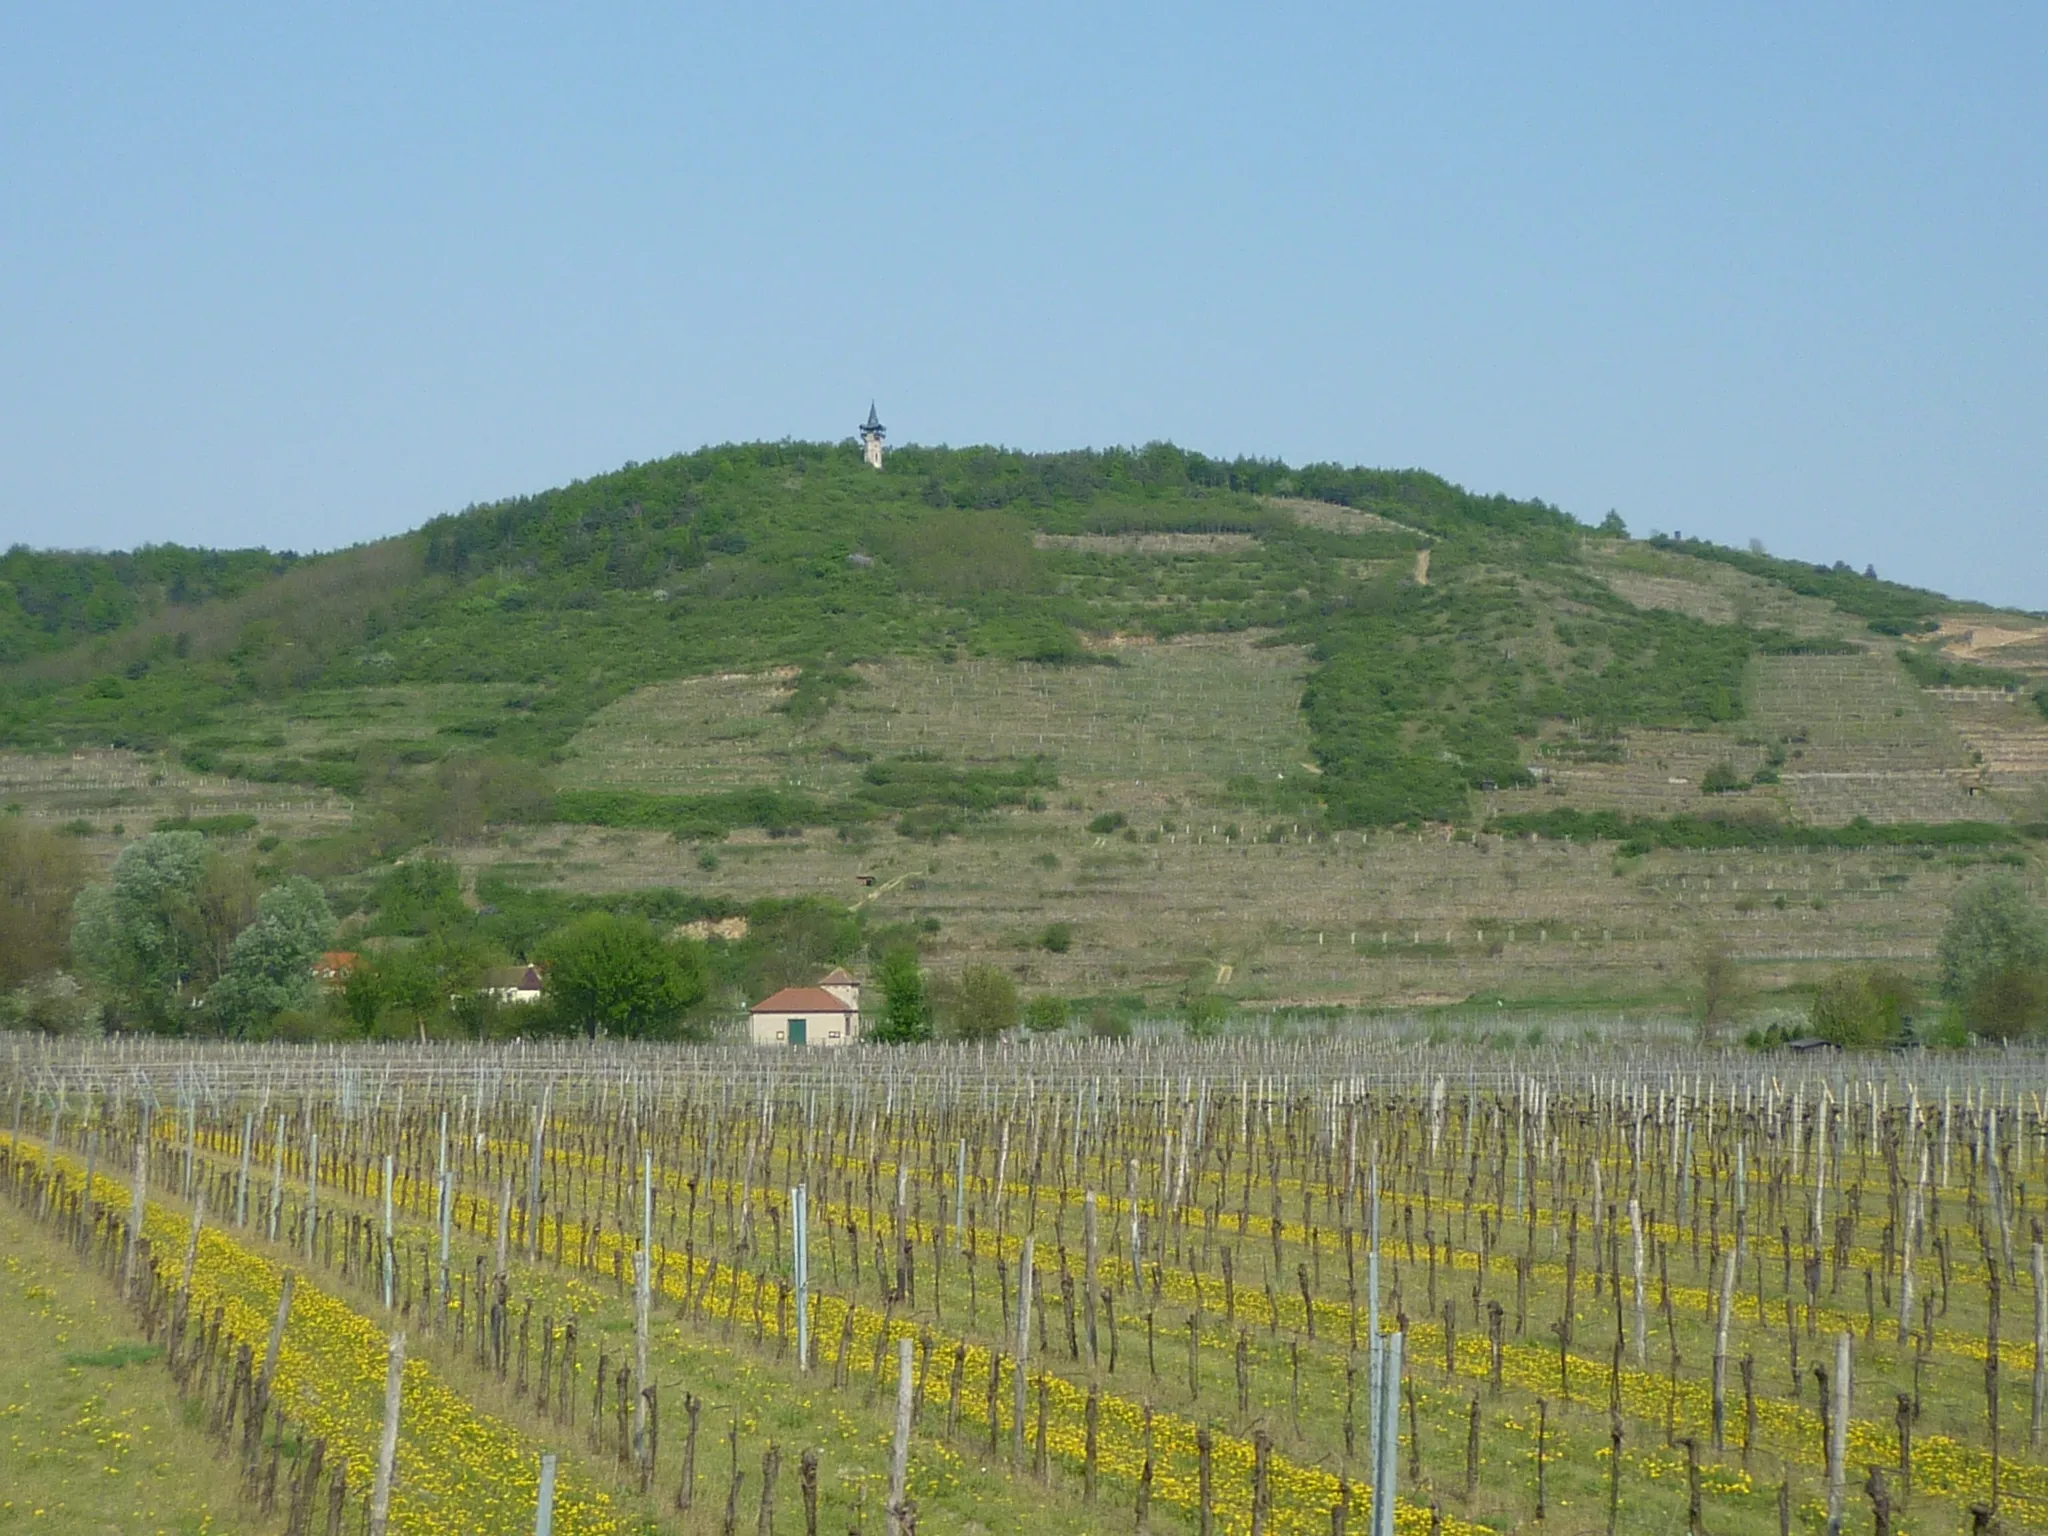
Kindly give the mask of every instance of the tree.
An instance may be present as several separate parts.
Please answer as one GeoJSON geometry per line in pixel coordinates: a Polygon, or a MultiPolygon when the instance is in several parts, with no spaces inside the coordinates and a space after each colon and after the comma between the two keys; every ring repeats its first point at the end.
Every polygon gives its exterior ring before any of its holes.
{"type": "Polygon", "coordinates": [[[962,973],[954,1016],[954,1035],[963,1040],[992,1040],[1015,1026],[1020,1012],[1018,994],[1013,979],[992,965],[968,966],[962,973]]]}
{"type": "Polygon", "coordinates": [[[461,1033],[479,1038],[479,1011],[467,1002],[479,991],[487,968],[501,956],[482,939],[459,931],[443,929],[418,942],[359,956],[339,994],[342,1012],[363,1035],[415,1036],[422,1039],[441,1032],[452,1014],[461,1033]]]}
{"type": "Polygon", "coordinates": [[[58,836],[11,815],[0,818],[0,988],[58,969],[65,959],[75,900],[85,881],[86,864],[76,839],[58,836]]]}
{"type": "Polygon", "coordinates": [[[261,895],[256,918],[234,939],[226,968],[206,996],[215,1027],[237,1038],[263,1031],[281,1011],[310,1012],[318,997],[313,965],[331,941],[335,919],[320,889],[304,876],[295,876],[261,895]]]}
{"type": "Polygon", "coordinates": [[[669,1037],[682,1033],[686,1012],[704,997],[708,985],[701,953],[695,945],[665,943],[646,920],[593,912],[554,934],[541,948],[549,1002],[561,1024],[591,1035],[614,1034],[631,1038],[669,1037]]]}
{"type": "Polygon", "coordinates": [[[72,945],[80,968],[103,988],[117,1012],[148,1027],[178,1032],[185,1027],[184,990],[192,978],[199,946],[191,916],[209,857],[205,838],[197,832],[173,831],[156,833],[130,845],[117,858],[110,882],[86,887],[76,900],[72,945]]]}
{"type": "Polygon", "coordinates": [[[1942,996],[1965,1004],[1998,973],[2009,969],[2020,972],[2048,970],[2048,918],[2032,901],[2024,884],[2010,874],[1994,873],[1966,885],[1954,899],[1938,947],[1942,996]]]}
{"type": "Polygon", "coordinates": [[[1193,1038],[1204,1039],[1212,1037],[1220,1031],[1230,1012],[1231,1002],[1226,996],[1191,985],[1183,994],[1181,1002],[1188,1034],[1193,1038]]]}
{"type": "Polygon", "coordinates": [[[923,974],[914,951],[906,947],[891,950],[884,957],[877,976],[883,991],[882,1016],[871,1033],[871,1038],[879,1043],[902,1044],[929,1041],[933,1035],[932,1014],[923,974]]]}
{"type": "Polygon", "coordinates": [[[203,993],[226,971],[235,939],[258,917],[260,891],[253,871],[246,860],[226,856],[216,847],[208,845],[195,888],[172,907],[172,921],[190,945],[192,957],[190,991],[203,993]]]}
{"type": "Polygon", "coordinates": [[[763,997],[790,985],[813,985],[822,972],[854,955],[861,943],[858,924],[843,906],[807,897],[795,901],[758,903],[750,910],[746,935],[737,945],[734,960],[739,981],[752,998],[763,997]]]}
{"type": "Polygon", "coordinates": [[[104,1011],[75,978],[62,972],[53,972],[36,977],[9,996],[0,997],[0,1026],[55,1036],[98,1034],[104,1011]]]}
{"type": "Polygon", "coordinates": [[[1032,997],[1025,1006],[1024,1021],[1026,1028],[1034,1033],[1053,1033],[1064,1029],[1068,1023],[1069,1011],[1066,1001],[1053,993],[1032,997]]]}
{"type": "Polygon", "coordinates": [[[1728,761],[1720,761],[1709,767],[1701,779],[1701,794],[1710,796],[1737,792],[1747,787],[1747,781],[1740,776],[1728,761]]]}
{"type": "Polygon", "coordinates": [[[2018,965],[2005,965],[1985,975],[1966,996],[1962,1004],[1964,1018],[1972,1032],[1987,1039],[2006,1041],[2023,1039],[2048,1031],[2048,969],[2018,965]]]}
{"type": "Polygon", "coordinates": [[[1704,942],[1697,952],[1695,960],[1699,1032],[1702,1043],[1715,1043],[1726,1025],[1740,1006],[1743,988],[1737,963],[1726,941],[1715,938],[1704,942]]]}
{"type": "Polygon", "coordinates": [[[1875,1048],[1890,1044],[1903,1037],[1907,1014],[1914,1004],[1916,992],[1911,980],[1901,972],[1887,967],[1839,969],[1828,977],[1817,992],[1809,1013],[1809,1023],[1816,1036],[1844,1049],[1875,1048]]]}
{"type": "Polygon", "coordinates": [[[445,859],[421,856],[398,865],[377,882],[370,898],[375,914],[370,931],[376,934],[423,935],[469,917],[461,896],[461,874],[445,859]]]}

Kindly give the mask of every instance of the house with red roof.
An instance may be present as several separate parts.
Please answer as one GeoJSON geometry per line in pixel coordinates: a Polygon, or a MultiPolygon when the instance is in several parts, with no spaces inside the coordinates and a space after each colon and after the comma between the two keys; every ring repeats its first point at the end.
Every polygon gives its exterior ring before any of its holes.
{"type": "Polygon", "coordinates": [[[860,988],[856,979],[842,969],[834,969],[817,986],[784,988],[754,1005],[750,1012],[750,1039],[753,1044],[833,1048],[852,1044],[861,1037],[860,988]]]}

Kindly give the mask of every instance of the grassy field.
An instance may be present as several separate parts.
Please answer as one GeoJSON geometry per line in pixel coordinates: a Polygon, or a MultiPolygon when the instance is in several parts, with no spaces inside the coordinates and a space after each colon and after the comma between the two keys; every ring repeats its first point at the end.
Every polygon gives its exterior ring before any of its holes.
{"type": "Polygon", "coordinates": [[[0,1433],[7,1449],[0,1475],[0,1531],[100,1536],[104,1533],[237,1533],[260,1528],[222,1487],[220,1472],[197,1418],[173,1391],[160,1363],[161,1347],[145,1345],[110,1285],[91,1275],[10,1202],[0,1202],[0,1433]]]}

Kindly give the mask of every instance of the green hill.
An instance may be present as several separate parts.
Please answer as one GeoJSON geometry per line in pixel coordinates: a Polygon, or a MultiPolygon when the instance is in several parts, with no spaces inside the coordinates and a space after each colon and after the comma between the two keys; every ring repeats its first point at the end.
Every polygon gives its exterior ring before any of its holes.
{"type": "MultiPolygon", "coordinates": [[[[2026,848],[2048,766],[2032,696],[2048,663],[2034,622],[1849,570],[1584,525],[1543,502],[1474,495],[1429,474],[1211,459],[1171,447],[1059,454],[903,448],[877,474],[845,443],[712,448],[436,519],[411,535],[316,558],[153,548],[114,557],[10,551],[0,561],[0,738],[13,753],[3,794],[107,844],[157,821],[250,818],[281,859],[340,883],[433,841],[494,879],[569,886],[689,885],[713,908],[804,892],[918,913],[935,877],[910,864],[974,864],[1009,905],[972,919],[977,946],[1026,945],[1043,922],[1172,877],[1163,851],[1270,848],[1321,860],[1435,827],[1436,846],[1483,851],[1534,833],[1564,849],[1893,857],[1939,847],[1952,859],[2026,848]],[[2013,639],[1995,656],[1941,643],[1969,624],[2013,639]],[[859,885],[833,861],[905,869],[899,885],[859,885]],[[596,856],[568,857],[579,827],[612,829],[596,856]],[[1089,841],[1078,850],[1027,846],[1053,826],[1089,841]]],[[[1554,926],[1506,889],[1460,892],[1356,888],[1316,921],[1316,947],[1421,951],[1430,929],[1492,961],[1483,932],[1554,926]]],[[[1234,978],[1251,931],[1304,932],[1305,887],[1218,877],[1231,896],[1160,941],[1176,958],[1081,972],[1085,988],[1161,984],[1199,951],[1234,978]]],[[[1572,883],[1549,894],[1558,927],[1615,932],[1613,914],[1572,883]]],[[[1266,996],[1364,995],[1338,976],[1265,987],[1266,996]]]]}

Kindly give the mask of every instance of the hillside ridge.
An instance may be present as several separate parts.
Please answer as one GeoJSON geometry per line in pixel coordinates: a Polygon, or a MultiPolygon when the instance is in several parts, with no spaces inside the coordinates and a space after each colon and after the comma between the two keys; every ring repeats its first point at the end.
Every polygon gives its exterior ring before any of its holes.
{"type": "MultiPolygon", "coordinates": [[[[1428,473],[1209,458],[1170,446],[1057,454],[905,447],[874,472],[853,445],[784,442],[707,448],[432,519],[411,533],[323,556],[155,548],[109,556],[8,551],[0,574],[0,793],[32,815],[70,822],[101,856],[158,821],[271,842],[269,857],[344,886],[429,846],[463,864],[466,880],[586,889],[681,887],[721,915],[771,895],[868,901],[855,877],[894,880],[875,908],[959,926],[964,945],[1010,947],[1086,986],[1161,985],[1194,963],[1276,995],[1361,995],[1344,967],[1291,962],[1263,980],[1257,952],[1299,944],[1415,963],[1395,994],[1459,993],[1504,968],[1527,931],[1606,935],[1613,974],[1648,971],[1695,924],[1618,905],[1604,860],[1742,858],[1808,890],[1817,858],[1876,883],[1902,858],[2033,860],[2033,828],[2048,820],[2048,627],[1862,572],[1579,521],[1545,502],[1473,494],[1428,473]],[[1590,856],[1535,910],[1498,856],[1462,875],[1465,860],[1531,837],[1590,856]],[[1096,939],[1066,952],[1035,944],[1050,914],[1100,910],[1096,939]],[[1279,861],[1271,883],[1234,864],[1261,846],[1279,861]]],[[[1893,949],[1923,940],[1887,915],[1893,949]]]]}

